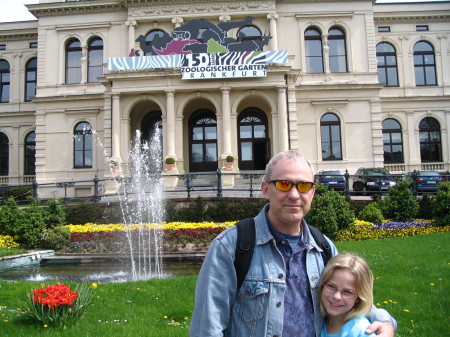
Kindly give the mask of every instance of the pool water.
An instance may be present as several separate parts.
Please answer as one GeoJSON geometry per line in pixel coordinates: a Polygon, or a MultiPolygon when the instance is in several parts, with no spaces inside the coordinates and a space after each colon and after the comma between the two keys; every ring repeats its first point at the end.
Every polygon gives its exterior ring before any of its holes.
{"type": "MultiPolygon", "coordinates": [[[[67,263],[63,264],[59,263],[51,264],[29,265],[0,271],[0,278],[8,280],[19,280],[40,282],[57,280],[62,281],[72,281],[79,282],[83,281],[105,283],[116,283],[132,281],[132,275],[131,266],[124,264],[119,264],[100,262],[91,262],[87,263],[67,263]]],[[[176,262],[164,263],[163,268],[162,278],[170,278],[187,275],[197,275],[202,262],[190,261],[183,262],[176,262]]]]}

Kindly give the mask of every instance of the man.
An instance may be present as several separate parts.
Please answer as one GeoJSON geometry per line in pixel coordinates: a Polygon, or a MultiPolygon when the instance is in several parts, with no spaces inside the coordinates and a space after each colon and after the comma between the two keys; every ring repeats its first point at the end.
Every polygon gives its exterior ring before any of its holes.
{"type": "MultiPolygon", "coordinates": [[[[304,219],[310,209],[315,190],[313,170],[308,160],[299,152],[290,150],[277,154],[267,165],[264,180],[261,185],[262,192],[269,202],[254,219],[256,227],[256,242],[251,265],[241,288],[237,290],[237,280],[234,267],[235,252],[237,233],[235,225],[224,231],[214,240],[206,256],[197,280],[195,306],[190,331],[190,337],[225,336],[260,337],[264,336],[283,337],[310,337],[319,336],[323,321],[321,316],[317,289],[324,266],[319,248],[311,235],[304,219]]],[[[374,307],[369,318],[373,324],[369,327],[370,333],[375,331],[382,337],[393,337],[395,321],[386,311],[374,307]]],[[[334,255],[338,254],[336,248],[327,237],[334,255]]]]}

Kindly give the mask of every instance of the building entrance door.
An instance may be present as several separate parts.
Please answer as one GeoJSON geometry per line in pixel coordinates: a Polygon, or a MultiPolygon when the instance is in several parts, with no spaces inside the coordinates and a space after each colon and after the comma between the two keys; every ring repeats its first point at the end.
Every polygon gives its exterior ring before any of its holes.
{"type": "Polygon", "coordinates": [[[248,108],[241,113],[238,120],[239,136],[239,166],[241,170],[264,170],[266,165],[270,158],[270,140],[268,137],[268,133],[267,118],[264,112],[256,108],[248,108]]]}
{"type": "Polygon", "coordinates": [[[205,109],[201,109],[193,113],[189,121],[189,136],[190,134],[189,144],[190,148],[189,153],[189,169],[191,172],[210,171],[216,171],[218,167],[217,158],[217,123],[215,115],[212,111],[205,109]]]}

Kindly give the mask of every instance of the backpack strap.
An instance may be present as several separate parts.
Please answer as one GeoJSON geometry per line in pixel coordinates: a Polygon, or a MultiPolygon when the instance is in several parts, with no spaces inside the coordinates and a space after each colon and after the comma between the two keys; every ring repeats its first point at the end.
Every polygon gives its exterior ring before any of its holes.
{"type": "Polygon", "coordinates": [[[332,256],[331,247],[325,238],[322,232],[317,228],[313,226],[308,225],[310,232],[314,239],[317,244],[322,250],[321,254],[324,262],[324,266],[326,266],[328,262],[331,258],[332,256]]]}
{"type": "Polygon", "coordinates": [[[255,222],[253,218],[248,218],[240,221],[236,224],[237,230],[237,238],[236,245],[234,266],[235,266],[237,281],[237,289],[240,289],[241,286],[249,269],[252,259],[256,238],[255,222]]]}

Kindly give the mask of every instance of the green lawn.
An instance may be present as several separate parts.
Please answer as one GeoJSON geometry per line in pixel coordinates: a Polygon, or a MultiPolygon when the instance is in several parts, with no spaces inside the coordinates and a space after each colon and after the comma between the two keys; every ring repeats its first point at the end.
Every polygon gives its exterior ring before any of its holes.
{"type": "MultiPolygon", "coordinates": [[[[26,325],[17,321],[8,309],[15,309],[19,300],[24,298],[26,292],[40,285],[33,283],[0,280],[0,304],[1,309],[0,335],[6,337],[39,336],[84,337],[118,337],[131,336],[142,337],[187,336],[189,321],[192,314],[196,276],[189,276],[166,280],[153,280],[145,282],[114,284],[101,284],[95,292],[95,301],[93,306],[87,309],[86,316],[75,326],[56,332],[48,328],[26,325]]],[[[449,247],[450,233],[443,233],[401,238],[396,238],[374,241],[338,243],[339,250],[356,252],[365,257],[371,265],[375,278],[375,302],[390,312],[399,321],[398,337],[414,336],[425,337],[444,336],[448,334],[448,318],[450,314],[449,291],[448,279],[450,266],[449,247]]]]}
{"type": "Polygon", "coordinates": [[[26,249],[16,248],[0,248],[0,257],[15,255],[26,253],[27,251],[26,249]]]}

